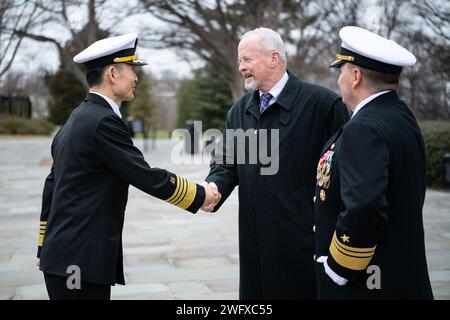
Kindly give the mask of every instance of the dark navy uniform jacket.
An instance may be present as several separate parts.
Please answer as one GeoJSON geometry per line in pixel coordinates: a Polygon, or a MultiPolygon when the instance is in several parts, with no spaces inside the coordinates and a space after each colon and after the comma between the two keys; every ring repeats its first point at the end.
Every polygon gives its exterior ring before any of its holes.
{"type": "MultiPolygon", "coordinates": [[[[234,164],[221,163],[220,150],[217,150],[207,181],[216,183],[223,197],[216,209],[221,205],[237,185],[239,185],[239,225],[240,299],[285,299],[316,298],[315,264],[313,260],[314,251],[313,216],[313,199],[315,180],[315,170],[322,146],[348,119],[347,110],[338,95],[328,89],[304,82],[288,72],[289,79],[276,102],[261,114],[259,110],[260,97],[258,91],[248,93],[235,103],[228,113],[225,129],[243,129],[258,139],[267,143],[268,150],[276,155],[276,146],[271,144],[271,131],[262,131],[266,129],[279,130],[279,170],[274,174],[263,175],[261,170],[272,166],[260,158],[252,164],[249,156],[245,164],[236,164],[239,141],[234,141],[234,155],[224,153],[222,158],[234,158],[234,164]]],[[[222,141],[227,141],[225,145],[232,141],[225,131],[222,141]]],[[[252,149],[248,144],[245,152],[250,153],[252,149]]]]}
{"type": "Polygon", "coordinates": [[[151,167],[147,164],[141,152],[134,146],[125,123],[113,111],[107,101],[98,95],[89,92],[85,101],[72,112],[68,120],[55,137],[52,144],[53,165],[44,185],[38,253],[40,260],[40,269],[46,273],[68,277],[67,270],[69,266],[76,265],[81,269],[81,281],[112,285],[116,283],[124,284],[122,248],[122,231],[129,186],[130,184],[151,195],[194,213],[200,208],[204,201],[205,195],[203,187],[165,170],[151,167]]]}
{"type": "Polygon", "coordinates": [[[337,286],[325,272],[323,264],[317,263],[318,290],[321,299],[431,299],[432,295],[425,253],[422,213],[426,188],[425,180],[426,172],[424,141],[416,120],[405,103],[399,99],[395,90],[376,97],[365,106],[341,129],[324,146],[317,169],[317,182],[315,202],[316,257],[328,256],[327,262],[334,273],[350,281],[344,286],[337,286]]]}

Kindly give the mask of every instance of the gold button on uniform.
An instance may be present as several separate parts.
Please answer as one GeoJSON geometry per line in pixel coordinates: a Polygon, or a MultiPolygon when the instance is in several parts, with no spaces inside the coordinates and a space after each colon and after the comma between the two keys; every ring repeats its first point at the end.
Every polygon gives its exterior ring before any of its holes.
{"type": "Polygon", "coordinates": [[[313,232],[316,232],[316,226],[314,225],[312,229],[313,229],[313,232]]]}
{"type": "Polygon", "coordinates": [[[314,255],[313,258],[314,261],[316,261],[316,255],[314,255]]]}
{"type": "Polygon", "coordinates": [[[331,150],[335,148],[335,144],[334,142],[331,146],[331,150]]]}
{"type": "Polygon", "coordinates": [[[316,200],[316,196],[313,197],[313,201],[315,204],[316,200]]]}
{"type": "Polygon", "coordinates": [[[324,190],[322,188],[320,191],[320,199],[321,201],[325,201],[326,197],[326,194],[324,190]]]}

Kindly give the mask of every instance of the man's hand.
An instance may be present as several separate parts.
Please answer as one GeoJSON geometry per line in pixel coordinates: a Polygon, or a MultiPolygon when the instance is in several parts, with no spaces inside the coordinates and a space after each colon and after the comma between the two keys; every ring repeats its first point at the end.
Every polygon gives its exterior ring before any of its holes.
{"type": "Polygon", "coordinates": [[[39,270],[40,264],[40,258],[36,258],[35,263],[35,268],[36,266],[39,270]]]}
{"type": "Polygon", "coordinates": [[[221,197],[221,195],[218,190],[218,188],[216,184],[212,182],[208,184],[207,182],[203,182],[201,185],[205,188],[205,195],[206,193],[205,201],[201,209],[206,212],[211,212],[214,208],[220,201],[221,197]]]}

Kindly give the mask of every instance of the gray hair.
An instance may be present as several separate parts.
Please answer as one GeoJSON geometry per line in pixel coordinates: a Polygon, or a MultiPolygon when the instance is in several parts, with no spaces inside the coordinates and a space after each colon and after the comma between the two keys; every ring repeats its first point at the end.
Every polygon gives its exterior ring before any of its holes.
{"type": "Polygon", "coordinates": [[[280,54],[280,57],[283,62],[287,62],[286,54],[284,44],[280,34],[273,30],[268,28],[260,27],[253,30],[246,32],[241,38],[241,40],[249,36],[256,36],[259,40],[262,50],[267,51],[277,50],[280,54]]]}

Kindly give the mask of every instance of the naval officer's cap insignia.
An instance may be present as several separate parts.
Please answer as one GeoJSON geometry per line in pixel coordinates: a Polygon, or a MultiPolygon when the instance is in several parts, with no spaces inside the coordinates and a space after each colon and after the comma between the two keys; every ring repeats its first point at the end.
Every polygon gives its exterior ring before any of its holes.
{"type": "Polygon", "coordinates": [[[136,57],[136,48],[138,41],[137,33],[129,33],[120,36],[103,39],[95,42],[87,48],[75,56],[72,60],[76,63],[82,63],[86,66],[86,70],[90,70],[107,66],[108,65],[119,63],[124,63],[136,66],[142,66],[147,64],[136,57]]]}

